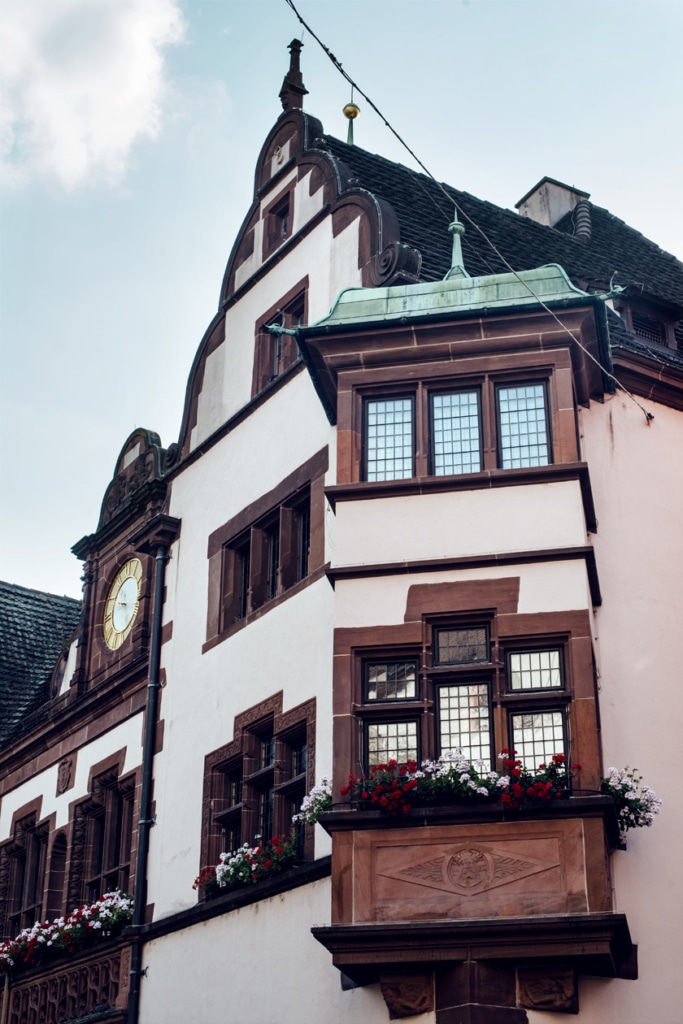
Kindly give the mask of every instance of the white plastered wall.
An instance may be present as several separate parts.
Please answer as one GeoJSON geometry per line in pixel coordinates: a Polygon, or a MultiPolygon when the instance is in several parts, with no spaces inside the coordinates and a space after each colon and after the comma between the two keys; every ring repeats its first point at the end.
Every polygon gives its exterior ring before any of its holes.
{"type": "Polygon", "coordinates": [[[306,267],[309,279],[308,304],[308,320],[310,324],[327,314],[341,288],[360,284],[360,272],[358,268],[358,241],[359,221],[355,220],[342,231],[337,238],[333,238],[331,217],[327,217],[306,236],[260,280],[226,313],[225,340],[207,359],[202,389],[198,403],[197,423],[192,432],[190,447],[194,448],[249,402],[251,395],[254,355],[255,329],[263,314],[301,281],[302,267],[306,267]]]}
{"type": "MultiPolygon", "coordinates": [[[[615,911],[626,913],[633,941],[638,945],[638,981],[581,978],[579,1024],[651,1024],[677,1024],[681,1021],[683,942],[683,878],[680,867],[683,836],[678,765],[683,721],[683,686],[681,682],[680,642],[683,613],[683,456],[683,413],[641,399],[642,404],[656,416],[649,427],[635,403],[620,394],[580,412],[583,453],[589,465],[599,527],[594,542],[603,601],[595,616],[600,672],[599,684],[604,766],[635,766],[665,802],[652,827],[628,833],[628,849],[612,854],[615,911]]],[[[530,1024],[556,1024],[559,1015],[529,1012],[530,1024]]]]}
{"type": "Polygon", "coordinates": [[[497,567],[406,574],[355,580],[338,580],[336,584],[335,624],[338,628],[396,624],[403,623],[409,587],[419,585],[430,585],[448,582],[468,582],[484,579],[520,578],[519,613],[532,613],[586,609],[591,606],[584,559],[573,559],[566,561],[508,565],[497,567]]]}
{"type": "MultiPolygon", "coordinates": [[[[149,894],[158,918],[193,905],[197,901],[191,885],[200,867],[201,815],[205,755],[233,739],[234,717],[282,689],[284,712],[315,696],[317,701],[316,740],[316,777],[331,773],[331,698],[333,590],[325,577],[263,613],[261,617],[202,655],[202,646],[206,640],[208,577],[207,541],[211,533],[278,484],[318,451],[328,446],[331,465],[328,479],[335,474],[334,433],[323,413],[307,374],[299,374],[173,482],[170,513],[183,521],[167,577],[167,619],[173,619],[173,636],[162,648],[162,664],[167,676],[160,709],[164,724],[164,747],[155,759],[155,790],[157,825],[151,832],[149,894]]],[[[317,829],[316,856],[329,853],[329,837],[317,829]]]]}
{"type": "Polygon", "coordinates": [[[42,796],[41,819],[56,812],[56,828],[68,825],[70,802],[88,796],[88,780],[91,767],[118,750],[125,748],[126,752],[123,774],[127,773],[140,765],[142,760],[143,714],[137,714],[91,742],[80,747],[77,752],[74,785],[61,795],[56,795],[58,771],[58,762],[3,795],[0,810],[0,842],[9,838],[12,818],[15,811],[37,797],[42,796]]]}
{"type": "MultiPolygon", "coordinates": [[[[324,880],[210,920],[187,931],[176,932],[145,945],[142,965],[149,970],[142,982],[140,1024],[242,1024],[249,1019],[258,1024],[386,1024],[389,1015],[378,985],[342,991],[339,971],[333,967],[331,954],[311,935],[310,926],[329,924],[330,892],[329,880],[324,880]]],[[[433,1012],[410,1017],[411,1024],[434,1024],[433,1012]]]]}
{"type": "Polygon", "coordinates": [[[587,544],[579,481],[566,482],[406,496],[338,503],[335,564],[348,565],[421,559],[432,559],[577,546],[587,544]]]}

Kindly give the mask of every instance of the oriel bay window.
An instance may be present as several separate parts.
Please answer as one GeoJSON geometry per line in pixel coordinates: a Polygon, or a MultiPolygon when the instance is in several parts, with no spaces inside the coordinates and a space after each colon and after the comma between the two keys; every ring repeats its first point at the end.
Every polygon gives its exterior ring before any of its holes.
{"type": "Polygon", "coordinates": [[[422,382],[406,393],[367,395],[363,398],[363,479],[370,481],[397,480],[426,475],[439,476],[457,475],[495,468],[509,469],[548,465],[553,461],[550,427],[547,380],[502,383],[484,376],[473,386],[435,390],[422,382]]]}
{"type": "Polygon", "coordinates": [[[567,684],[564,664],[566,642],[547,644],[537,637],[532,643],[508,647],[506,641],[496,635],[496,619],[478,623],[428,625],[422,650],[414,649],[414,656],[372,658],[359,651],[356,661],[361,679],[360,702],[354,706],[358,725],[358,761],[361,772],[392,759],[401,762],[437,757],[457,748],[470,760],[479,760],[496,770],[499,750],[514,748],[529,769],[549,760],[553,754],[568,754],[568,712],[572,696],[567,684]]]}

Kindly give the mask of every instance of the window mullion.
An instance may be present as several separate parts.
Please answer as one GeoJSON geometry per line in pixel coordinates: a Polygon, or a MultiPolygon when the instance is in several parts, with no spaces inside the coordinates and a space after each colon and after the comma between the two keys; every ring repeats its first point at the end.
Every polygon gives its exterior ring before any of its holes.
{"type": "Polygon", "coordinates": [[[484,382],[481,389],[482,417],[482,434],[483,469],[488,470],[498,468],[498,444],[495,405],[493,393],[493,386],[488,377],[484,382]]]}
{"type": "Polygon", "coordinates": [[[413,428],[414,476],[423,477],[428,475],[430,471],[429,462],[429,441],[430,433],[428,392],[421,383],[417,388],[415,396],[415,407],[413,428]]]}

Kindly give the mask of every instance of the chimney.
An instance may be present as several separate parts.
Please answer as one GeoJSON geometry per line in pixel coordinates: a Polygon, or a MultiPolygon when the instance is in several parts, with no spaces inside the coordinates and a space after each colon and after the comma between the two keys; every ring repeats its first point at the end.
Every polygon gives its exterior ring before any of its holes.
{"type": "Polygon", "coordinates": [[[544,177],[514,205],[520,215],[545,225],[553,227],[567,213],[573,210],[579,202],[589,199],[590,194],[548,177],[544,177]]]}

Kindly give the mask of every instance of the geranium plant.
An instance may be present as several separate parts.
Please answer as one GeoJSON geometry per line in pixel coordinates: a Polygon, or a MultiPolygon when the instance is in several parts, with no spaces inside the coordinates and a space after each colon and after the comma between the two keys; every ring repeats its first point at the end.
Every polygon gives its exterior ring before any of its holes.
{"type": "Polygon", "coordinates": [[[267,842],[251,846],[246,843],[234,851],[220,853],[218,865],[204,868],[197,877],[193,885],[193,889],[202,889],[207,896],[215,895],[224,890],[257,883],[262,880],[284,871],[296,864],[298,858],[296,833],[294,829],[287,839],[273,837],[267,842]]]}
{"type": "Polygon", "coordinates": [[[627,831],[637,827],[648,827],[652,825],[655,817],[659,812],[662,803],[653,790],[643,784],[642,778],[637,771],[628,767],[623,769],[609,768],[607,777],[602,779],[601,791],[613,797],[617,813],[621,843],[625,843],[627,831]]]}
{"type": "Polygon", "coordinates": [[[37,922],[30,928],[24,929],[16,938],[0,943],[0,973],[15,972],[37,966],[54,958],[75,953],[88,948],[104,938],[115,936],[133,920],[133,897],[116,890],[102,896],[94,903],[82,905],[66,917],[57,918],[52,922],[37,922]]]}
{"type": "Polygon", "coordinates": [[[517,809],[526,801],[546,801],[568,793],[574,771],[580,771],[580,764],[569,769],[564,754],[554,754],[548,764],[543,764],[533,771],[526,768],[513,750],[501,751],[503,773],[493,772],[483,760],[469,761],[460,750],[446,751],[437,761],[423,761],[419,771],[415,760],[402,763],[392,760],[372,767],[368,776],[349,775],[347,784],[341,789],[341,794],[395,816],[408,813],[413,806],[454,801],[491,801],[499,798],[505,809],[517,809]]]}

